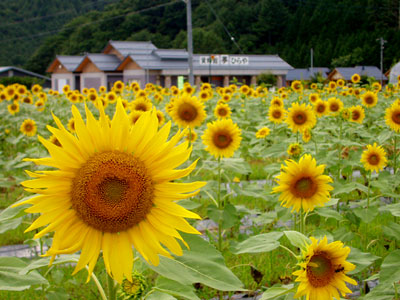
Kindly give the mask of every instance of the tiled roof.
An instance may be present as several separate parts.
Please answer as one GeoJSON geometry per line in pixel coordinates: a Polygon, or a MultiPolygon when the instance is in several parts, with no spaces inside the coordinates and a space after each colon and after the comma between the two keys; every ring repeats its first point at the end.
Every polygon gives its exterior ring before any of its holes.
{"type": "Polygon", "coordinates": [[[329,68],[319,67],[314,67],[311,72],[311,68],[305,69],[307,68],[300,68],[289,70],[286,76],[286,80],[288,81],[301,80],[310,80],[313,75],[314,77],[317,73],[321,74],[323,78],[327,78],[327,74],[329,73],[329,68]]]}
{"type": "Polygon", "coordinates": [[[119,59],[116,55],[104,54],[87,54],[86,57],[102,71],[115,71],[116,69],[119,65],[121,61],[119,59]]]}
{"type": "Polygon", "coordinates": [[[82,61],[84,58],[84,56],[71,56],[57,55],[56,57],[59,61],[68,71],[73,72],[82,61]]]}
{"type": "Polygon", "coordinates": [[[383,80],[387,80],[387,77],[383,75],[379,69],[375,66],[357,66],[352,68],[348,67],[339,67],[335,69],[338,72],[344,77],[344,80],[351,80],[351,78],[355,73],[359,74],[360,76],[364,76],[373,77],[378,80],[381,79],[381,75],[383,80]]]}
{"type": "Polygon", "coordinates": [[[48,77],[44,76],[37,73],[32,72],[24,69],[12,66],[3,66],[5,67],[0,67],[0,73],[5,72],[11,70],[19,71],[20,72],[25,73],[25,74],[30,76],[35,77],[41,78],[47,80],[52,80],[48,77]]]}

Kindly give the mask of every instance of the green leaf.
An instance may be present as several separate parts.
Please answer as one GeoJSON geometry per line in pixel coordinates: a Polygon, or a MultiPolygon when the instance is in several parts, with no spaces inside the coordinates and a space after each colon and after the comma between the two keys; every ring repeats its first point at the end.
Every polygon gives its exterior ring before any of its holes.
{"type": "Polygon", "coordinates": [[[181,200],[177,202],[179,205],[189,210],[192,210],[197,208],[201,206],[201,204],[197,202],[196,202],[186,199],[182,200],[181,200]]]}
{"type": "Polygon", "coordinates": [[[234,226],[239,220],[239,219],[235,206],[229,203],[227,203],[224,208],[222,215],[223,220],[222,225],[223,229],[228,229],[234,226]]]}
{"type": "Polygon", "coordinates": [[[291,244],[295,247],[299,248],[306,251],[307,245],[311,244],[311,240],[307,237],[301,233],[296,231],[284,231],[284,233],[289,240],[291,244]]]}
{"type": "MultiPolygon", "coordinates": [[[[49,266],[50,261],[50,257],[43,257],[45,258],[40,258],[32,261],[24,267],[19,270],[19,275],[24,275],[31,271],[42,267],[49,266]]],[[[63,264],[65,263],[78,262],[79,258],[79,255],[76,255],[72,254],[70,255],[60,255],[56,258],[52,264],[53,265],[63,264]]]]}
{"type": "Polygon", "coordinates": [[[158,291],[155,291],[145,298],[147,300],[177,300],[177,299],[169,294],[158,291]]]}
{"type": "Polygon", "coordinates": [[[392,204],[384,206],[379,208],[379,211],[386,211],[390,212],[393,216],[400,217],[400,202],[398,203],[392,204]]]}
{"type": "Polygon", "coordinates": [[[380,276],[380,283],[385,283],[385,282],[389,283],[398,282],[400,279],[400,249],[397,249],[392,252],[387,256],[386,257],[382,263],[381,267],[380,276]]]}
{"type": "Polygon", "coordinates": [[[270,232],[253,236],[231,247],[231,251],[235,254],[248,253],[256,253],[269,252],[279,247],[280,244],[278,240],[283,236],[283,232],[270,232]]]}
{"type": "Polygon", "coordinates": [[[395,295],[394,289],[392,284],[387,283],[383,284],[379,283],[373,290],[363,297],[359,298],[361,300],[393,300],[395,295]]]}
{"type": "Polygon", "coordinates": [[[315,211],[318,215],[328,218],[333,218],[339,221],[343,220],[343,216],[335,210],[331,208],[327,208],[324,207],[320,208],[316,208],[315,211]]]}
{"type": "MultiPolygon", "coordinates": [[[[0,223],[1,223],[5,222],[14,218],[17,218],[22,216],[26,214],[23,212],[26,208],[30,206],[31,205],[25,204],[27,205],[21,205],[16,207],[12,207],[10,206],[3,210],[0,214],[0,223]]],[[[34,196],[32,196],[26,197],[13,204],[16,204],[25,201],[36,196],[35,194],[34,196]]]]}
{"type": "Polygon", "coordinates": [[[46,293],[46,299],[49,300],[66,300],[70,299],[70,295],[64,290],[66,289],[61,288],[57,288],[54,290],[50,291],[46,293]]]}
{"type": "Polygon", "coordinates": [[[327,207],[332,206],[337,204],[340,199],[338,198],[330,198],[330,199],[326,204],[325,202],[324,207],[327,207]]]}
{"type": "Polygon", "coordinates": [[[348,273],[349,274],[356,274],[362,271],[369,266],[375,261],[381,257],[379,257],[374,255],[370,253],[362,252],[357,248],[354,248],[350,247],[351,251],[347,259],[350,262],[356,265],[356,268],[348,273]]]}
{"type": "Polygon", "coordinates": [[[369,223],[375,219],[375,218],[378,214],[378,208],[376,207],[362,208],[364,207],[359,207],[354,209],[353,208],[353,213],[363,222],[368,224],[369,223]]]}
{"type": "Polygon", "coordinates": [[[194,287],[191,285],[183,285],[180,283],[176,281],[163,277],[159,276],[157,280],[156,285],[154,288],[159,291],[180,298],[182,298],[190,300],[200,300],[194,291],[194,287]]]}
{"type": "Polygon", "coordinates": [[[226,158],[222,160],[221,161],[221,169],[222,169],[226,172],[231,172],[241,174],[250,174],[251,172],[251,168],[247,162],[242,158],[226,158]]]}
{"type": "Polygon", "coordinates": [[[19,274],[20,270],[27,266],[27,263],[18,258],[14,257],[0,257],[0,290],[21,291],[29,288],[33,285],[48,284],[48,281],[38,273],[39,272],[34,271],[28,274],[23,275],[19,274]]]}
{"type": "Polygon", "coordinates": [[[293,284],[288,284],[290,285],[285,285],[278,287],[272,286],[274,287],[269,288],[266,292],[264,292],[261,298],[261,300],[266,300],[273,299],[277,297],[285,295],[292,292],[295,292],[296,289],[293,284]]]}
{"type": "Polygon", "coordinates": [[[256,217],[253,221],[258,225],[265,225],[269,224],[273,222],[277,219],[277,215],[276,211],[269,211],[271,212],[266,212],[256,217]]]}
{"type": "Polygon", "coordinates": [[[184,250],[182,256],[175,256],[175,260],[160,256],[160,263],[158,266],[148,265],[151,269],[163,276],[179,282],[184,285],[189,285],[198,282],[213,288],[224,291],[232,291],[245,290],[242,283],[225,264],[224,259],[220,253],[212,246],[200,237],[195,235],[181,233],[182,237],[190,245],[190,250],[184,250]]]}
{"type": "Polygon", "coordinates": [[[16,228],[22,223],[23,219],[24,218],[13,218],[15,219],[10,219],[6,221],[0,223],[0,234],[16,228]]]}
{"type": "Polygon", "coordinates": [[[334,188],[332,194],[336,196],[337,195],[345,193],[347,194],[355,190],[359,190],[365,192],[363,193],[367,193],[368,192],[368,188],[366,186],[354,181],[353,182],[345,183],[338,182],[333,184],[334,188]]]}
{"type": "Polygon", "coordinates": [[[389,236],[394,238],[398,241],[400,241],[400,224],[394,223],[395,222],[390,222],[387,226],[383,226],[382,229],[383,229],[383,233],[389,236]]]}

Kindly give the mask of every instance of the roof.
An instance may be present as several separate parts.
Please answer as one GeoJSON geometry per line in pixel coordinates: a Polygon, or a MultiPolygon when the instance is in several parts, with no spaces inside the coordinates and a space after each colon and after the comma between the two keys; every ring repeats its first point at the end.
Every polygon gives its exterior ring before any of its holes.
{"type": "Polygon", "coordinates": [[[76,68],[75,71],[81,71],[86,61],[89,60],[100,70],[103,71],[115,71],[121,62],[119,58],[115,55],[109,54],[87,54],[81,62],[76,68]]]}
{"type": "Polygon", "coordinates": [[[68,71],[73,72],[82,61],[84,58],[84,56],[71,56],[57,55],[56,58],[68,71]]]}
{"type": "Polygon", "coordinates": [[[320,73],[321,74],[323,78],[327,78],[327,74],[329,73],[329,68],[321,67],[313,67],[311,72],[311,68],[298,68],[290,70],[288,72],[286,76],[286,80],[288,81],[301,80],[309,80],[318,73],[320,73]]]}
{"type": "Polygon", "coordinates": [[[149,54],[154,50],[158,48],[151,42],[149,41],[114,41],[110,40],[106,47],[103,50],[103,51],[110,45],[119,52],[120,52],[122,56],[126,57],[127,55],[134,54],[149,54]]]}
{"type": "Polygon", "coordinates": [[[187,51],[184,49],[157,49],[152,52],[161,59],[163,60],[170,59],[182,59],[187,60],[189,56],[187,51]]]}
{"type": "Polygon", "coordinates": [[[24,69],[12,66],[3,66],[5,67],[0,67],[0,73],[7,72],[5,71],[13,70],[18,71],[24,73],[29,76],[34,77],[36,77],[47,80],[52,80],[48,77],[44,76],[37,73],[32,72],[24,69]]]}
{"type": "Polygon", "coordinates": [[[384,75],[382,73],[376,66],[358,66],[354,67],[341,67],[335,68],[334,72],[335,71],[336,71],[342,75],[344,80],[351,80],[351,77],[355,74],[359,74],[360,76],[364,76],[373,77],[376,79],[381,79],[381,75],[383,80],[387,80],[387,77],[384,75]]]}

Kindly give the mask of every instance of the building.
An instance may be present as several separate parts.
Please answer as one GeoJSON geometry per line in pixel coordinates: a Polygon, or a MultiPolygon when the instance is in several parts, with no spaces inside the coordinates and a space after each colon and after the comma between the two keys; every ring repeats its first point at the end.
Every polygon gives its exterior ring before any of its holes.
{"type": "Polygon", "coordinates": [[[51,80],[50,78],[30,71],[20,68],[12,66],[3,66],[5,67],[0,67],[0,77],[33,77],[42,80],[44,80],[43,87],[50,87],[51,85],[51,80]]]}
{"type": "Polygon", "coordinates": [[[290,85],[293,81],[297,80],[302,81],[309,81],[319,75],[323,77],[321,78],[327,79],[330,71],[329,68],[321,67],[315,67],[313,68],[298,68],[290,70],[288,72],[286,76],[286,81],[287,85],[290,85]]]}
{"type": "Polygon", "coordinates": [[[363,76],[372,77],[379,81],[381,78],[384,83],[387,82],[388,78],[380,71],[380,69],[375,66],[358,66],[354,67],[340,67],[336,68],[328,75],[328,79],[331,80],[335,80],[342,79],[346,81],[351,81],[351,77],[355,74],[360,74],[358,75],[363,76]]]}
{"type": "MultiPolygon", "coordinates": [[[[101,86],[111,87],[115,81],[120,80],[126,83],[137,81],[143,89],[147,82],[167,87],[177,84],[179,76],[187,77],[189,72],[188,61],[188,52],[184,49],[160,49],[150,42],[122,41],[114,41],[110,40],[100,54],[87,54],[83,56],[57,56],[47,70],[52,76],[52,88],[60,91],[65,84],[69,84],[72,89],[94,88],[98,89],[101,86]]],[[[210,82],[217,86],[227,86],[234,78],[240,82],[248,84],[256,84],[256,76],[265,72],[277,76],[278,87],[286,85],[286,74],[293,68],[277,55],[240,55],[218,54],[194,54],[193,59],[193,65],[196,86],[204,82],[210,82]]]]}

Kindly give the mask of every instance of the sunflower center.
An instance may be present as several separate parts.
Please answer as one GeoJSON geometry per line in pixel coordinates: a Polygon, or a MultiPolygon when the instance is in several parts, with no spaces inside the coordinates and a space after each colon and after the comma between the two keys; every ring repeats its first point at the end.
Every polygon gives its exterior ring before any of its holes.
{"type": "Polygon", "coordinates": [[[314,287],[323,287],[329,284],[333,278],[335,273],[334,267],[332,264],[331,260],[327,257],[325,253],[316,253],[310,260],[307,266],[307,277],[310,283],[314,287]]]}
{"type": "Polygon", "coordinates": [[[380,160],[378,155],[374,154],[373,154],[369,156],[368,160],[369,164],[373,165],[377,165],[378,164],[380,160]]]}
{"type": "Polygon", "coordinates": [[[400,111],[398,111],[392,114],[392,121],[397,124],[400,124],[400,111]]]}
{"type": "Polygon", "coordinates": [[[296,181],[293,187],[293,194],[300,198],[309,198],[313,196],[316,192],[317,190],[317,186],[313,179],[309,177],[302,177],[296,181]]]}
{"type": "Polygon", "coordinates": [[[272,115],[273,115],[273,116],[275,119],[279,119],[281,116],[282,115],[280,111],[279,110],[275,110],[272,115]]]}
{"type": "Polygon", "coordinates": [[[188,103],[184,103],[179,107],[178,112],[178,114],[181,119],[186,121],[189,122],[195,120],[198,114],[197,109],[192,105],[188,103]]]}
{"type": "Polygon", "coordinates": [[[227,148],[231,143],[232,141],[232,137],[228,134],[230,133],[221,132],[219,132],[215,134],[213,138],[213,143],[214,141],[215,146],[221,149],[227,148]]]}
{"type": "Polygon", "coordinates": [[[355,110],[355,111],[352,112],[352,119],[354,120],[358,120],[360,117],[360,113],[359,112],[355,110]]]}
{"type": "Polygon", "coordinates": [[[28,123],[23,127],[25,127],[25,131],[28,132],[32,131],[33,127],[32,124],[28,123]]]}
{"type": "Polygon", "coordinates": [[[369,96],[365,97],[364,101],[368,104],[373,104],[374,102],[374,98],[372,96],[369,96]]]}
{"type": "Polygon", "coordinates": [[[147,107],[144,103],[140,103],[136,105],[135,109],[141,111],[147,111],[147,107]]]}
{"type": "Polygon", "coordinates": [[[323,113],[325,110],[325,106],[323,105],[318,105],[317,110],[319,113],[323,113]]]}
{"type": "Polygon", "coordinates": [[[218,110],[218,114],[221,116],[226,116],[227,114],[227,110],[225,108],[221,108],[218,110]]]}
{"type": "Polygon", "coordinates": [[[76,211],[81,220],[90,226],[104,232],[122,232],[143,221],[153,205],[154,189],[152,181],[143,162],[134,157],[133,155],[118,151],[108,151],[96,154],[90,158],[77,172],[72,184],[71,193],[72,208],[76,211]]]}
{"type": "Polygon", "coordinates": [[[303,112],[296,112],[293,117],[293,120],[295,124],[300,125],[304,124],[307,120],[307,117],[305,113],[303,112]]]}
{"type": "Polygon", "coordinates": [[[339,107],[340,106],[336,103],[332,103],[330,106],[330,110],[333,112],[334,112],[338,111],[339,107]]]}

